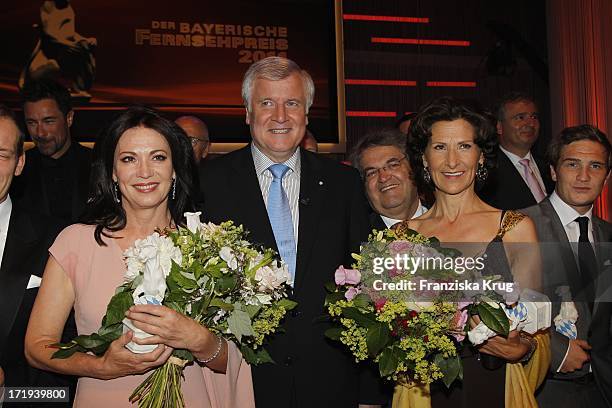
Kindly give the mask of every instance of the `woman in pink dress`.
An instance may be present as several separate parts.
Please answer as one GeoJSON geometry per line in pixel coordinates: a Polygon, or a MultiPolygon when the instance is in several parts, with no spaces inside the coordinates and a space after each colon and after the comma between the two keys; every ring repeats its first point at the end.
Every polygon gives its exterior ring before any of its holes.
{"type": "Polygon", "coordinates": [[[122,253],[138,239],[144,238],[158,229],[173,228],[184,223],[183,212],[193,210],[194,170],[191,147],[187,138],[179,127],[150,108],[136,107],[125,111],[111,123],[96,143],[92,173],[92,194],[82,224],[75,224],[62,231],[51,248],[41,287],[32,312],[26,337],[26,355],[32,366],[51,371],[79,376],[75,407],[120,407],[131,406],[128,399],[132,392],[146,377],[149,371],[165,363],[174,349],[188,349],[199,360],[185,368],[182,389],[187,407],[254,407],[250,368],[234,344],[223,340],[195,321],[166,307],[150,305],[132,307],[127,315],[138,327],[154,336],[144,340],[136,340],[131,330],[113,342],[105,354],[99,357],[85,353],[76,353],[68,359],[50,359],[55,350],[47,346],[59,341],[67,316],[74,306],[78,334],[89,334],[98,330],[110,299],[118,286],[122,284],[126,270],[122,253]],[[136,355],[124,347],[131,341],[141,344],[160,344],[154,351],[136,355]]]}

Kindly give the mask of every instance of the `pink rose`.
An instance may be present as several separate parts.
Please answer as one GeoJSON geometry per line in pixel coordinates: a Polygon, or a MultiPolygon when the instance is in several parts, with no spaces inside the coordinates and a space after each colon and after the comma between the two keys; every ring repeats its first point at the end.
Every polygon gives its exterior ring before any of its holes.
{"type": "Polygon", "coordinates": [[[345,298],[349,301],[351,301],[357,294],[361,293],[361,289],[354,287],[349,287],[349,288],[345,293],[345,298]]]}
{"type": "Polygon", "coordinates": [[[463,333],[464,328],[466,323],[468,319],[468,314],[467,310],[457,310],[453,318],[453,326],[455,330],[463,332],[462,333],[452,333],[453,336],[460,342],[464,340],[465,336],[463,333]]]}
{"type": "Polygon", "coordinates": [[[335,272],[335,283],[338,285],[355,285],[360,283],[361,279],[361,274],[358,270],[350,269],[346,269],[341,265],[335,272]]]}

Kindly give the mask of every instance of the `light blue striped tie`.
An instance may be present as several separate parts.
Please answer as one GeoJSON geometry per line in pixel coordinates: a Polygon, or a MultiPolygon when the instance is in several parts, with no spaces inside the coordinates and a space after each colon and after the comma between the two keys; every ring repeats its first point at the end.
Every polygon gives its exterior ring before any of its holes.
{"type": "Polygon", "coordinates": [[[274,177],[269,190],[267,210],[274,235],[281,258],[288,266],[289,272],[292,278],[295,276],[296,258],[296,247],[294,234],[292,217],[288,199],[282,185],[282,179],[289,169],[289,167],[283,164],[274,164],[268,168],[274,177]]]}

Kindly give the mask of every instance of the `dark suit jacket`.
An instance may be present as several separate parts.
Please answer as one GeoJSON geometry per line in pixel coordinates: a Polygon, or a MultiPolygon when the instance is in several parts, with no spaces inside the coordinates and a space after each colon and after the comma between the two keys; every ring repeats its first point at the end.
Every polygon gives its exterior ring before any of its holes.
{"type": "MultiPolygon", "coordinates": [[[[43,171],[41,162],[42,156],[38,149],[32,148],[26,152],[26,162],[23,173],[19,177],[15,178],[11,187],[11,196],[14,202],[22,208],[47,215],[53,215],[53,210],[50,206],[42,176],[43,171]]],[[[73,141],[69,149],[65,154],[70,161],[74,174],[72,188],[66,192],[71,198],[70,219],[64,219],[64,226],[76,222],[83,211],[88,197],[89,183],[92,155],[92,150],[73,141]]]]}
{"type": "MultiPolygon", "coordinates": [[[[284,333],[277,333],[267,347],[276,364],[266,364],[253,367],[253,378],[257,407],[314,407],[355,408],[361,398],[362,403],[380,403],[377,382],[371,390],[360,384],[360,371],[347,351],[339,344],[325,338],[324,332],[329,326],[319,318],[324,314],[325,283],[334,281],[334,272],[338,265],[351,265],[350,253],[358,251],[360,243],[366,240],[369,230],[366,201],[358,174],[351,168],[302,150],[301,154],[300,211],[295,282],[293,296],[299,305],[284,320],[284,333]]],[[[202,193],[204,197],[203,216],[213,222],[232,220],[237,224],[243,224],[250,233],[250,241],[277,249],[255,170],[249,145],[247,147],[208,162],[201,178],[202,193]]]]}
{"type": "MultiPolygon", "coordinates": [[[[490,205],[496,208],[506,210],[514,210],[528,207],[537,204],[535,199],[528,186],[517,169],[513,164],[505,153],[498,146],[497,151],[497,167],[491,170],[485,185],[478,193],[481,198],[490,205]]],[[[534,158],[539,170],[546,188],[547,195],[551,193],[554,189],[554,183],[551,178],[549,166],[542,160],[534,156],[534,158]]]]}
{"type": "Polygon", "coordinates": [[[387,229],[386,225],[379,214],[373,211],[372,211],[369,216],[370,224],[370,229],[375,229],[379,231],[381,231],[387,229]]]}
{"type": "MultiPolygon", "coordinates": [[[[560,300],[554,291],[560,286],[569,286],[573,299],[581,296],[582,286],[580,282],[579,269],[572,249],[561,221],[547,197],[539,204],[520,211],[532,218],[535,224],[539,240],[542,244],[543,276],[543,284],[544,290],[553,303],[552,318],[559,314],[560,300]]],[[[601,363],[598,357],[610,349],[610,314],[609,305],[596,301],[593,310],[592,315],[587,303],[579,301],[574,301],[579,317],[576,324],[579,339],[586,339],[593,348],[591,355],[593,372],[596,377],[604,376],[608,378],[612,373],[612,366],[607,366],[601,363]]],[[[564,358],[568,345],[568,338],[555,331],[554,322],[551,331],[551,349],[552,355],[550,370],[555,379],[567,379],[581,377],[588,373],[588,366],[571,373],[556,373],[564,358]]],[[[609,241],[612,230],[612,225],[597,217],[592,217],[595,253],[601,271],[605,262],[609,263],[610,254],[604,253],[603,248],[610,246],[602,243],[609,241]]],[[[595,293],[599,294],[604,289],[601,285],[605,280],[592,283],[596,286],[595,293]]]]}
{"type": "MultiPolygon", "coordinates": [[[[29,366],[24,356],[24,339],[31,310],[38,290],[37,288],[26,289],[31,275],[42,276],[48,257],[48,250],[61,228],[61,224],[45,216],[26,213],[13,203],[7,234],[7,238],[0,268],[0,338],[0,366],[4,369],[6,386],[69,386],[73,394],[77,380],[71,377],[58,375],[38,370],[29,366]]],[[[52,406],[68,406],[68,404],[58,404],[52,406]]],[[[21,403],[17,406],[24,407],[29,405],[21,403]]]]}

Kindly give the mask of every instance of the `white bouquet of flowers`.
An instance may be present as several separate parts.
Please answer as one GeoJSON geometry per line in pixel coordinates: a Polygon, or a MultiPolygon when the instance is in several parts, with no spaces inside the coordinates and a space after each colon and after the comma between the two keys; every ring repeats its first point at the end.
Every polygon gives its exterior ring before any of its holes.
{"type": "MultiPolygon", "coordinates": [[[[263,347],[265,339],[276,331],[287,311],[297,305],[286,297],[291,284],[287,266],[277,259],[274,250],[257,248],[246,240],[247,235],[242,226],[235,226],[230,220],[219,225],[200,223],[199,213],[186,213],[187,227],[172,231],[156,232],[142,240],[138,240],[124,254],[127,267],[124,284],[119,287],[109,303],[100,330],[90,335],[80,336],[65,344],[55,344],[59,349],[52,357],[66,358],[78,351],[102,355],[112,342],[126,330],[132,330],[136,337],[143,338],[151,335],[135,327],[123,314],[134,304],[162,304],[197,321],[219,335],[236,343],[249,364],[258,364],[273,361],[263,347]]],[[[179,381],[185,364],[194,360],[194,356],[187,350],[177,349],[164,365],[156,369],[130,396],[130,402],[138,402],[140,407],[185,407],[179,381]]],[[[131,342],[127,347],[135,353],[147,353],[156,346],[144,346],[131,342]]]]}

